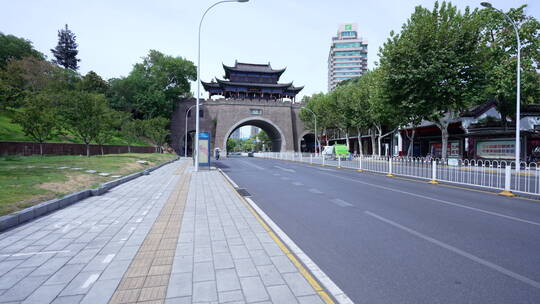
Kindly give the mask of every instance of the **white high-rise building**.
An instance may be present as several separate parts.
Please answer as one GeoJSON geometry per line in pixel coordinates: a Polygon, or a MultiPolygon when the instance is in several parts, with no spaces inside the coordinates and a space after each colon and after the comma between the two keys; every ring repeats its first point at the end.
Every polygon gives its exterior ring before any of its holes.
{"type": "Polygon", "coordinates": [[[333,37],[329,53],[328,62],[328,90],[330,91],[335,88],[340,81],[357,77],[367,72],[367,41],[358,36],[357,28],[357,24],[353,23],[348,24],[341,24],[337,33],[337,36],[333,37]]]}

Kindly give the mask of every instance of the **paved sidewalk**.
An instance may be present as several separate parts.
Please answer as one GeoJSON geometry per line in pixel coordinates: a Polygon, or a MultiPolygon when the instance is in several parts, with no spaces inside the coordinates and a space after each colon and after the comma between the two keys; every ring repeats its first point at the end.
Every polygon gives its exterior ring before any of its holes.
{"type": "Polygon", "coordinates": [[[268,234],[221,174],[217,171],[193,172],[188,160],[175,162],[118,187],[99,197],[92,197],[4,233],[0,234],[0,303],[312,303],[324,303],[312,287],[268,234]]]}

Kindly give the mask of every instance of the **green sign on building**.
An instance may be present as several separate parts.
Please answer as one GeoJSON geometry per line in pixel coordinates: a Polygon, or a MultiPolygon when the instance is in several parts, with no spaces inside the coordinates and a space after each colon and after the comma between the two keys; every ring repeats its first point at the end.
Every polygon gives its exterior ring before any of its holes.
{"type": "Polygon", "coordinates": [[[350,24],[346,24],[345,26],[345,30],[352,30],[352,25],[350,24]]]}

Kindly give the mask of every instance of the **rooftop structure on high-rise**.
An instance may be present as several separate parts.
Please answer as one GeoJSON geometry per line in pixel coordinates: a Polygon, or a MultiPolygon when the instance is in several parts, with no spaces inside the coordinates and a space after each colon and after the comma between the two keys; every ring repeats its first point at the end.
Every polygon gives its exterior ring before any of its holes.
{"type": "Polygon", "coordinates": [[[209,93],[210,97],[216,95],[220,95],[226,98],[251,99],[261,99],[274,100],[286,98],[294,100],[296,95],[303,89],[303,86],[299,87],[293,86],[292,82],[286,83],[277,83],[285,69],[273,69],[270,64],[261,64],[241,63],[236,61],[234,66],[230,66],[222,65],[225,71],[224,80],[216,78],[210,82],[202,82],[204,87],[209,93]]]}
{"type": "Polygon", "coordinates": [[[341,24],[337,33],[337,36],[332,37],[332,42],[330,48],[328,60],[328,90],[330,91],[335,88],[337,84],[341,81],[357,77],[367,72],[367,41],[358,36],[357,28],[357,24],[352,23],[350,24],[341,24]]]}

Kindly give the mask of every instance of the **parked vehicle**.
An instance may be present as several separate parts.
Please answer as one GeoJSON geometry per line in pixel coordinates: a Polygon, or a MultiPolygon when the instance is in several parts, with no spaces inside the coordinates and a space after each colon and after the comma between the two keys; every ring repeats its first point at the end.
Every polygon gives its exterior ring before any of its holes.
{"type": "Polygon", "coordinates": [[[351,156],[346,145],[335,144],[337,145],[329,146],[324,146],[324,148],[322,152],[323,157],[326,159],[337,159],[338,157],[342,159],[347,159],[351,156]]]}

